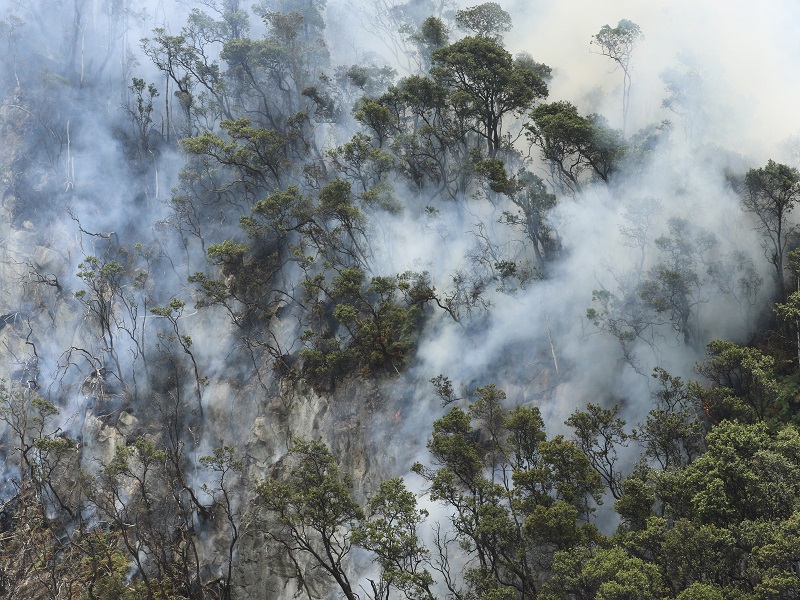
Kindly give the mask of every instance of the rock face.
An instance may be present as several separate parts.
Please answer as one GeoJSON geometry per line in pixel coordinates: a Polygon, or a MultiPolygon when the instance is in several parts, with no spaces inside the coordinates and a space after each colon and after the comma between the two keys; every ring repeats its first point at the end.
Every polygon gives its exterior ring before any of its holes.
{"type": "MultiPolygon", "coordinates": [[[[356,484],[355,496],[363,498],[368,488],[387,475],[389,469],[383,453],[364,451],[372,446],[374,422],[382,418],[378,407],[383,400],[376,389],[350,381],[343,384],[331,396],[321,396],[302,385],[288,386],[264,405],[263,413],[256,417],[250,430],[246,451],[249,463],[248,478],[252,483],[269,476],[277,460],[284,456],[293,438],[322,439],[356,484]]],[[[306,597],[325,598],[330,597],[331,581],[320,569],[303,569],[308,575],[302,583],[298,578],[297,566],[293,564],[283,549],[266,535],[265,530],[269,523],[269,517],[255,502],[251,502],[243,518],[243,534],[237,555],[234,583],[235,598],[264,597],[286,599],[306,597]]],[[[386,438],[387,447],[393,441],[386,438]]]]}
{"type": "MultiPolygon", "coordinates": [[[[296,380],[282,380],[267,367],[262,377],[255,377],[252,368],[243,368],[236,358],[220,363],[202,385],[199,405],[194,399],[192,378],[185,376],[176,401],[164,361],[173,355],[164,353],[160,363],[156,345],[145,368],[143,356],[134,370],[138,377],[150,377],[138,389],[118,379],[118,367],[109,363],[107,369],[91,351],[101,335],[88,305],[77,302],[74,295],[82,286],[74,280],[75,256],[86,255],[78,246],[55,249],[39,224],[24,222],[15,227],[13,194],[5,188],[7,204],[0,207],[0,280],[20,282],[18,286],[4,286],[0,292],[0,343],[6,365],[11,365],[15,382],[59,390],[60,429],[79,441],[78,458],[72,468],[96,475],[113,460],[117,452],[142,436],[161,444],[167,442],[166,421],[171,401],[186,415],[184,431],[178,432],[191,460],[212,452],[217,445],[231,445],[242,459],[245,469],[234,493],[241,537],[235,549],[234,598],[260,597],[281,600],[301,597],[328,598],[331,582],[321,573],[312,569],[302,583],[297,579],[297,567],[265,533],[268,517],[254,500],[254,488],[286,453],[294,438],[323,439],[356,484],[355,495],[360,498],[397,467],[389,459],[390,453],[364,450],[373,446],[377,430],[385,427],[384,409],[388,400],[377,385],[352,380],[343,382],[332,394],[319,394],[296,380]],[[148,386],[167,385],[165,393],[146,392],[148,386]],[[50,381],[41,377],[44,370],[50,373],[50,381]]],[[[203,575],[210,581],[226,572],[227,536],[224,523],[198,524],[203,575]]],[[[217,317],[199,315],[184,327],[202,344],[203,329],[217,317]]],[[[137,348],[121,335],[114,340],[124,352],[133,353],[137,348]]],[[[225,328],[215,327],[218,343],[213,349],[235,343],[221,334],[225,328]]],[[[111,316],[121,314],[125,310],[109,297],[111,316]]],[[[380,433],[385,450],[392,443],[390,430],[380,433]]],[[[0,437],[8,436],[8,425],[0,423],[0,437]]],[[[199,490],[203,481],[191,481],[199,490]]]]}

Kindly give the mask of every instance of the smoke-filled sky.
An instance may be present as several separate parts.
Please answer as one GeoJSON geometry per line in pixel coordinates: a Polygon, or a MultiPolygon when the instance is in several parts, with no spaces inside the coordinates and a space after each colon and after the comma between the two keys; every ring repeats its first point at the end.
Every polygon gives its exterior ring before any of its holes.
{"type": "MultiPolygon", "coordinates": [[[[634,127],[658,118],[663,91],[660,74],[683,56],[692,57],[709,86],[710,100],[716,111],[713,116],[718,129],[712,133],[715,141],[760,163],[771,157],[776,158],[783,141],[800,130],[800,118],[792,108],[800,90],[800,73],[796,68],[800,45],[794,31],[800,15],[800,6],[790,1],[777,1],[761,4],[738,0],[728,2],[680,0],[661,2],[618,1],[608,2],[545,0],[537,3],[514,2],[507,5],[517,24],[509,36],[509,47],[526,51],[559,71],[552,87],[553,96],[577,101],[596,86],[613,93],[621,80],[621,73],[610,73],[611,66],[606,58],[592,53],[588,40],[605,24],[615,26],[620,19],[629,19],[640,26],[646,38],[636,51],[633,62],[632,119],[634,127]]],[[[613,123],[619,112],[613,103],[602,111],[613,123]]]]}

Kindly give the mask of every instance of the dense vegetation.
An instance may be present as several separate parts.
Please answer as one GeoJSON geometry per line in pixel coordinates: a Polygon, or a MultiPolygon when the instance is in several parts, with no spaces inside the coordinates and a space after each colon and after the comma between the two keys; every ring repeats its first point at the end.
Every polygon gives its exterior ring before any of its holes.
{"type": "MultiPolygon", "coordinates": [[[[8,598],[253,598],[244,564],[257,562],[258,579],[284,581],[273,597],[482,600],[765,599],[800,596],[800,242],[791,212],[800,198],[800,171],[786,164],[744,165],[733,159],[713,175],[756,241],[753,249],[720,237],[694,215],[676,213],[645,191],[676,143],[676,126],[666,119],[631,133],[632,61],[645,35],[630,19],[603,26],[586,44],[622,71],[621,121],[549,97],[556,70],[504,45],[513,20],[498,2],[460,8],[448,0],[377,1],[363,23],[385,43],[393,64],[373,53],[354,65],[335,64],[326,37],[326,0],[262,0],[251,8],[238,0],[199,0],[176,31],[156,26],[139,44],[138,65],[127,36],[151,16],[124,0],[90,8],[77,0],[67,31],[53,24],[44,1],[16,7],[2,16],[3,68],[4,216],[10,247],[3,256],[5,285],[22,291],[0,317],[5,375],[0,396],[0,596],[8,598]],[[529,341],[546,359],[500,356],[475,381],[427,371],[420,345],[451,327],[481,341],[503,297],[520,301],[564,278],[576,245],[559,230],[560,207],[619,197],[619,232],[626,255],[571,316],[617,360],[612,379],[636,378],[651,393],[627,398],[605,381],[591,388],[592,401],[552,423],[547,408],[571,393],[582,366],[561,362],[546,310],[542,340],[529,341]],[[344,421],[335,435],[317,424],[335,403],[354,421],[374,420],[374,437],[403,437],[380,430],[379,421],[401,422],[414,408],[387,401],[391,389],[424,390],[428,418],[406,427],[427,431],[427,450],[406,448],[405,463],[359,470],[357,454],[380,454],[381,447],[354,447],[344,421]],[[469,243],[440,247],[460,253],[456,268],[393,259],[423,230],[449,243],[448,219],[470,224],[469,243]],[[246,435],[245,395],[288,442],[281,454],[258,458],[246,435]],[[737,340],[718,340],[707,312],[725,313],[737,340]],[[300,398],[317,407],[306,430],[290,429],[300,398]],[[104,154],[119,155],[114,172],[75,168],[75,157],[100,165],[104,154]],[[553,384],[541,392],[521,372],[532,360],[553,384]],[[693,373],[670,373],[667,353],[692,358],[693,373]],[[90,19],[92,33],[107,27],[107,38],[85,42],[90,19]],[[47,34],[57,30],[60,42],[47,47],[47,34]]],[[[664,74],[665,99],[693,152],[700,113],[697,78],[677,69],[664,74]]],[[[675,186],[673,202],[691,193],[675,186]]]]}

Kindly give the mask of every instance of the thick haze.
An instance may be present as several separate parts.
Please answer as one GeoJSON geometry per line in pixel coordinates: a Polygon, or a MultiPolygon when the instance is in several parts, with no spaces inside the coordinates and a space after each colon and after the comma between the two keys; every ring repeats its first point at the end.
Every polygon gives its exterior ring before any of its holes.
{"type": "Polygon", "coordinates": [[[605,23],[614,27],[620,19],[629,19],[640,26],[645,36],[633,59],[632,130],[663,117],[674,118],[673,114],[659,110],[664,93],[660,75],[665,69],[675,66],[680,56],[692,57],[707,86],[707,103],[715,126],[708,139],[760,165],[770,157],[780,161],[781,143],[800,129],[800,117],[792,110],[793,100],[800,91],[800,73],[793,67],[800,52],[800,43],[791,32],[800,15],[800,6],[791,1],[777,1],[762,5],[736,0],[730,2],[694,1],[640,2],[636,1],[594,2],[585,0],[569,3],[547,0],[535,3],[512,2],[507,9],[515,15],[515,27],[507,38],[511,51],[524,50],[558,70],[551,88],[551,98],[570,100],[586,110],[599,110],[616,126],[622,113],[613,101],[592,106],[586,97],[593,97],[597,87],[617,98],[622,74],[612,73],[609,59],[592,53],[588,41],[605,23]]]}
{"type": "MultiPolygon", "coordinates": [[[[511,53],[526,52],[554,69],[549,100],[570,100],[584,113],[600,112],[613,127],[621,127],[621,74],[607,58],[592,52],[589,40],[603,26],[627,18],[638,24],[646,37],[634,51],[629,133],[669,118],[674,124],[671,147],[657,155],[645,176],[609,187],[593,186],[583,196],[563,198],[551,217],[564,245],[563,257],[550,267],[548,280],[528,282],[526,288],[506,293],[488,292],[491,307],[458,325],[441,315],[424,333],[418,362],[405,377],[422,407],[431,402],[427,380],[441,372],[468,389],[491,381],[510,388],[510,400],[539,402],[556,429],[575,406],[618,398],[632,405],[645,402],[649,370],[658,363],[686,376],[710,339],[722,337],[745,341],[753,322],[744,323],[729,298],[713,294],[700,306],[698,331],[703,335],[688,349],[667,326],[659,353],[637,347],[638,375],[622,360],[615,338],[598,332],[585,316],[594,290],[605,287],[616,294],[614,278],[631,270],[636,255],[620,232],[625,207],[653,197],[663,208],[651,232],[646,269],[656,260],[653,240],[667,232],[665,222],[672,217],[685,217],[718,236],[717,257],[739,250],[750,256],[765,281],[760,298],[765,299],[772,281],[752,226],[724,185],[723,170],[761,166],[768,158],[791,163],[798,158],[790,141],[800,130],[800,116],[793,107],[800,85],[796,64],[800,49],[792,30],[800,9],[794,2],[771,2],[768,12],[748,2],[564,2],[549,0],[540,2],[500,2],[511,14],[515,26],[504,41],[511,53]],[[694,70],[702,83],[696,128],[685,134],[682,118],[660,106],[666,94],[661,75],[670,68],[694,70]],[[555,376],[553,350],[559,362],[561,378],[555,376]]],[[[79,131],[73,125],[70,154],[57,159],[65,180],[63,197],[50,200],[55,212],[48,225],[54,246],[65,246],[74,274],[83,255],[98,254],[102,239],[78,235],[76,224],[64,215],[63,206],[71,206],[87,232],[115,232],[129,242],[151,238],[172,258],[176,269],[155,281],[162,305],[173,295],[189,300],[191,289],[183,278],[205,263],[195,244],[188,251],[156,225],[166,214],[163,203],[176,181],[181,158],[165,152],[143,189],[141,182],[126,184],[126,165],[108,123],[119,118],[127,80],[136,75],[161,87],[164,80],[136,41],[158,26],[178,34],[191,2],[137,4],[124,37],[105,21],[101,3],[92,2],[84,41],[72,44],[73,64],[93,87],[106,86],[106,98],[75,101],[73,110],[86,107],[79,131]]],[[[381,222],[375,232],[376,273],[397,273],[409,269],[431,271],[437,288],[446,293],[456,272],[475,248],[477,223],[483,222],[493,241],[519,252],[524,236],[497,222],[500,214],[484,201],[469,200],[462,206],[441,206],[439,217],[425,222],[417,217],[425,199],[404,198],[402,186],[397,193],[413,210],[381,222]]],[[[379,64],[384,46],[363,31],[364,10],[356,11],[351,3],[332,0],[328,6],[330,46],[334,64],[351,64],[367,56],[379,64]]],[[[51,56],[70,51],[66,34],[56,43],[69,21],[66,14],[50,13],[51,23],[28,19],[19,47],[23,51],[47,40],[51,56]]],[[[210,375],[226,370],[219,355],[220,321],[200,317],[184,320],[210,375]]],[[[55,342],[41,358],[53,374],[68,341],[62,329],[54,329],[55,342]]],[[[320,139],[345,141],[351,132],[319,130],[320,139]]],[[[291,330],[284,330],[288,347],[298,350],[291,330]]],[[[9,53],[5,59],[25,64],[24,55],[9,53]]],[[[163,89],[154,116],[162,121],[163,89]]],[[[24,5],[8,6],[26,20],[24,5]]],[[[422,423],[415,431],[428,432],[429,423],[422,423]]],[[[255,36],[259,19],[251,18],[255,36]]]]}
{"type": "MultiPolygon", "coordinates": [[[[619,398],[635,403],[644,400],[650,368],[658,363],[687,376],[707,341],[721,336],[744,341],[752,324],[741,321],[729,298],[714,295],[701,305],[698,322],[702,337],[689,349],[666,327],[665,343],[657,354],[638,347],[639,375],[623,362],[614,337],[599,333],[585,317],[594,290],[604,287],[615,293],[614,277],[631,270],[635,253],[620,234],[625,207],[649,197],[658,200],[663,208],[651,234],[646,269],[656,258],[651,242],[666,231],[666,219],[682,216],[714,233],[719,238],[718,257],[739,250],[750,256],[764,279],[762,302],[772,281],[750,223],[724,186],[723,169],[739,170],[764,164],[768,158],[793,164],[798,155],[790,141],[800,130],[800,114],[794,109],[800,86],[800,44],[792,30],[800,9],[795,2],[771,2],[767,11],[750,2],[564,2],[548,0],[539,2],[500,2],[511,14],[515,28],[505,37],[508,50],[528,53],[554,70],[549,100],[570,100],[584,113],[599,112],[615,127],[621,126],[621,74],[606,57],[593,53],[589,39],[604,25],[628,18],[640,26],[646,38],[634,52],[629,133],[669,118],[674,124],[671,147],[656,156],[646,175],[630,181],[617,181],[612,188],[591,187],[583,196],[562,198],[551,219],[564,244],[564,256],[549,269],[550,277],[509,293],[488,292],[492,306],[458,326],[442,315],[423,335],[418,363],[406,377],[419,396],[430,397],[426,381],[439,372],[470,388],[490,381],[519,390],[510,400],[540,402],[557,428],[571,409],[586,402],[619,398]],[[698,124],[691,136],[685,133],[682,118],[660,106],[666,94],[661,76],[669,68],[687,69],[689,64],[702,81],[698,124]],[[552,348],[561,366],[561,385],[556,386],[552,348]]],[[[88,232],[114,232],[128,243],[149,237],[174,259],[175,270],[156,281],[163,304],[172,294],[189,300],[190,289],[183,277],[204,264],[204,258],[191,243],[188,252],[155,225],[165,214],[163,202],[176,182],[181,158],[165,152],[147,183],[127,183],[126,165],[108,124],[119,118],[127,80],[136,75],[161,87],[163,79],[137,43],[157,25],[177,34],[191,2],[136,4],[142,18],[130,14],[126,36],[110,28],[98,1],[84,13],[91,16],[80,44],[67,38],[68,10],[49,13],[50,23],[31,19],[22,3],[5,7],[27,21],[17,51],[6,53],[6,60],[25,65],[25,51],[46,41],[45,58],[72,51],[75,70],[95,89],[106,86],[107,96],[75,100],[72,111],[84,107],[80,130],[72,126],[69,156],[62,152],[53,171],[64,174],[64,195],[50,200],[53,212],[47,224],[54,246],[63,246],[72,263],[66,271],[76,273],[81,257],[75,240],[84,244],[82,255],[98,254],[103,239],[81,236],[62,208],[69,204],[88,232]]],[[[497,222],[500,214],[483,201],[470,200],[462,206],[440,206],[440,216],[426,223],[417,217],[421,199],[406,199],[415,209],[393,219],[382,219],[375,240],[376,273],[430,269],[438,289],[447,292],[453,275],[476,245],[476,225],[482,221],[494,242],[520,248],[522,235],[497,222]]],[[[331,0],[328,8],[334,66],[381,54],[382,45],[362,30],[363,11],[354,12],[352,3],[331,0]]],[[[185,322],[209,374],[221,372],[219,321],[199,318],[185,322]]],[[[40,358],[55,373],[68,339],[58,327],[49,333],[57,339],[40,358]]],[[[350,132],[320,130],[320,139],[346,140],[350,132]]],[[[72,117],[61,113],[61,129],[72,117]]],[[[165,97],[161,89],[155,119],[165,97]]],[[[81,282],[66,276],[73,289],[81,282]]],[[[252,18],[254,36],[259,22],[252,18]]]]}
{"type": "MultiPolygon", "coordinates": [[[[656,364],[689,378],[696,361],[702,359],[705,343],[716,338],[746,341],[753,322],[745,323],[738,306],[728,298],[713,293],[698,309],[701,338],[691,349],[666,327],[657,353],[638,345],[639,375],[624,363],[614,337],[600,333],[585,317],[593,290],[605,287],[616,294],[614,276],[632,268],[637,254],[620,233],[626,206],[655,197],[663,207],[651,232],[646,270],[658,256],[652,241],[667,233],[666,219],[683,217],[715,234],[719,243],[713,254],[718,257],[740,250],[750,257],[764,281],[760,291],[759,306],[769,297],[773,279],[749,218],[740,211],[738,201],[725,186],[724,171],[761,166],[770,158],[793,165],[797,161],[790,140],[800,129],[800,115],[791,107],[799,94],[800,77],[795,66],[800,47],[792,31],[799,9],[794,2],[771,3],[767,11],[748,2],[689,2],[502,2],[515,23],[505,42],[512,53],[525,52],[554,69],[550,100],[569,100],[583,113],[600,112],[614,127],[621,127],[621,74],[607,58],[592,52],[589,39],[604,25],[626,18],[640,25],[646,39],[634,50],[629,133],[668,118],[674,126],[669,150],[658,155],[643,178],[618,183],[610,191],[598,185],[580,198],[562,198],[552,218],[564,242],[566,258],[552,269],[549,281],[531,283],[526,291],[495,295],[484,328],[463,329],[442,319],[441,328],[426,337],[420,351],[421,365],[412,374],[422,381],[440,372],[471,388],[492,380],[508,389],[511,400],[539,403],[555,433],[569,412],[589,402],[623,401],[630,422],[641,418],[648,409],[648,373],[656,364]],[[702,80],[701,117],[691,137],[684,132],[682,117],[661,106],[667,94],[661,74],[672,68],[686,69],[687,61],[702,80]],[[555,387],[548,321],[562,374],[562,385],[555,387]]],[[[405,226],[396,244],[411,254],[403,259],[394,250],[392,266],[397,272],[423,264],[439,275],[442,286],[474,239],[467,233],[487,206],[469,205],[470,214],[443,218],[446,237],[405,226]]]]}
{"type": "MultiPolygon", "coordinates": [[[[62,409],[61,429],[82,443],[82,467],[94,471],[133,435],[163,427],[172,406],[187,410],[186,425],[173,442],[196,457],[228,444],[245,458],[245,479],[258,482],[277,463],[293,436],[324,437],[364,493],[388,475],[404,475],[417,491],[421,482],[408,472],[414,461],[430,461],[425,446],[433,421],[445,411],[428,380],[440,374],[450,378],[463,401],[479,386],[494,383],[508,393],[508,403],[539,406],[550,436],[566,432],[565,418],[588,403],[619,404],[630,427],[646,417],[654,366],[688,379],[711,339],[750,342],[774,295],[774,270],[764,255],[751,215],[744,214],[725,177],[774,161],[800,166],[800,37],[800,2],[700,1],[500,0],[515,24],[503,41],[511,54],[525,53],[553,68],[549,99],[573,102],[582,115],[597,113],[622,130],[622,73],[589,44],[600,28],[627,18],[640,26],[645,38],[634,51],[627,137],[669,119],[673,128],[668,143],[656,146],[648,159],[605,184],[587,181],[582,194],[560,196],[548,219],[564,247],[540,280],[490,279],[480,305],[456,322],[438,308],[427,322],[406,372],[374,381],[346,380],[329,398],[294,380],[282,381],[267,351],[249,348],[222,308],[194,308],[198,292],[187,276],[209,267],[198,237],[172,227],[169,201],[179,190],[186,157],[174,146],[182,131],[164,112],[167,99],[176,115],[180,104],[139,42],[157,27],[177,36],[192,8],[210,10],[215,0],[0,2],[0,197],[0,355],[4,376],[37,389],[62,409]],[[717,240],[697,261],[698,283],[686,337],[663,317],[624,350],[616,337],[597,328],[587,316],[595,289],[636,298],[636,271],[642,279],[667,256],[655,242],[682,218],[693,235],[717,240]],[[128,282],[125,292],[139,303],[137,313],[112,298],[114,352],[109,352],[75,293],[87,287],[84,261],[91,256],[123,261],[148,273],[141,287],[128,282]],[[133,152],[131,81],[135,77],[157,86],[152,119],[162,143],[133,152]],[[149,308],[167,306],[173,297],[186,302],[175,331],[191,337],[196,380],[164,317],[150,314],[149,308]],[[687,114],[678,114],[662,106],[670,77],[692,82],[687,114]],[[763,283],[750,299],[735,288],[747,265],[763,283]],[[636,213],[650,221],[644,245],[637,248],[632,238],[636,213]],[[102,372],[116,356],[116,381],[102,372]],[[134,423],[114,421],[124,412],[134,423]]],[[[456,273],[486,278],[496,259],[534,265],[530,241],[522,230],[501,222],[503,212],[516,210],[504,196],[491,203],[478,193],[457,202],[414,194],[399,180],[395,190],[400,212],[367,209],[373,276],[428,271],[439,294],[451,294],[456,273]],[[498,256],[484,260],[487,242],[498,256]]],[[[401,77],[407,74],[370,30],[370,12],[382,3],[329,0],[326,17],[332,70],[356,64],[392,65],[401,77]]],[[[270,320],[281,360],[302,350],[296,305],[270,320]]],[[[209,227],[205,247],[229,238],[246,242],[238,221],[251,207],[243,200],[209,227]]],[[[351,139],[358,126],[348,115],[337,124],[313,123],[321,154],[351,139]]],[[[548,171],[522,135],[516,147],[530,157],[527,167],[547,181],[548,171]]],[[[286,268],[279,285],[299,293],[299,268],[286,268]]],[[[16,462],[0,467],[0,496],[10,490],[16,462]]],[[[251,13],[251,37],[261,36],[265,26],[251,13]]],[[[5,452],[10,431],[0,426],[0,452],[5,452]]],[[[197,490],[205,481],[199,471],[188,475],[197,490]]],[[[241,507],[253,495],[251,489],[241,492],[241,507]]]]}
{"type": "MultiPolygon", "coordinates": [[[[491,284],[486,298],[492,305],[457,324],[438,314],[423,333],[417,360],[401,380],[386,383],[387,416],[401,410],[403,427],[415,441],[404,440],[396,464],[402,472],[420,455],[438,405],[427,380],[441,373],[451,377],[459,390],[493,382],[508,391],[509,402],[539,404],[552,434],[559,432],[570,412],[588,402],[621,403],[633,423],[647,412],[649,373],[658,364],[678,375],[689,377],[707,342],[718,337],[746,342],[757,313],[744,320],[737,304],[708,285],[696,319],[698,336],[689,347],[669,325],[660,327],[656,353],[644,344],[636,345],[637,371],[623,360],[616,338],[598,331],[585,317],[595,289],[619,292],[614,280],[633,270],[638,256],[621,232],[626,208],[653,197],[662,207],[650,233],[645,270],[659,257],[653,240],[667,233],[667,219],[681,217],[712,232],[720,242],[710,258],[718,259],[740,251],[750,257],[764,281],[758,301],[762,306],[770,294],[771,275],[751,223],[725,185],[724,171],[762,166],[769,158],[795,165],[800,154],[790,141],[800,130],[796,100],[800,95],[800,43],[796,34],[800,6],[795,2],[771,2],[764,9],[749,1],[612,2],[544,0],[533,2],[519,0],[499,3],[511,14],[515,28],[504,39],[511,53],[526,52],[554,69],[549,101],[569,100],[584,114],[598,112],[614,127],[621,127],[621,74],[607,58],[591,52],[590,39],[604,25],[626,18],[638,24],[646,37],[633,54],[629,134],[665,119],[673,121],[672,146],[661,148],[643,174],[610,186],[588,186],[584,195],[562,198],[550,218],[564,245],[563,257],[550,266],[547,280],[528,282],[522,290],[499,292],[491,284]],[[701,118],[691,134],[685,133],[682,117],[661,107],[666,94],[661,74],[670,69],[696,72],[703,86],[696,108],[701,118]]],[[[85,234],[114,232],[127,245],[156,242],[174,264],[154,278],[151,292],[162,306],[174,295],[188,301],[184,329],[192,335],[203,372],[213,380],[204,397],[206,413],[223,415],[227,422],[208,425],[206,446],[242,442],[260,409],[256,398],[235,414],[231,397],[215,390],[216,378],[253,378],[237,357],[237,341],[223,315],[194,313],[187,275],[205,265],[197,244],[183,245],[174,232],[157,224],[168,215],[164,204],[177,180],[182,158],[171,151],[161,154],[156,172],[140,178],[126,163],[114,127],[124,116],[122,105],[130,77],[140,77],[162,88],[163,78],[137,43],[157,25],[177,34],[192,3],[137,3],[144,17],[129,16],[127,34],[110,30],[100,1],[91,2],[83,42],[69,41],[70,7],[59,4],[62,14],[48,13],[53,22],[36,22],[20,2],[5,3],[0,18],[11,11],[26,21],[19,44],[4,54],[6,64],[28,65],[27,51],[38,50],[37,69],[46,71],[48,62],[71,52],[74,70],[85,82],[70,105],[79,115],[48,111],[54,123],[28,123],[26,127],[63,131],[70,120],[69,155],[65,138],[46,181],[64,191],[34,211],[40,220],[30,226],[70,263],[63,271],[65,298],[81,286],[75,275],[84,256],[103,253],[108,238],[85,234]],[[71,206],[85,233],[67,216],[64,206],[71,206]]],[[[397,216],[382,215],[373,228],[376,275],[429,270],[438,290],[447,293],[457,270],[470,267],[464,257],[475,251],[477,224],[483,222],[489,237],[516,258],[524,258],[524,234],[498,222],[504,207],[494,208],[481,199],[439,206],[439,216],[425,221],[418,216],[428,200],[411,197],[398,187],[398,196],[410,209],[397,216]]],[[[89,366],[63,353],[86,343],[80,326],[59,317],[37,330],[41,383],[52,386],[73,367],[86,377],[89,366]]],[[[382,54],[382,44],[365,34],[348,2],[329,1],[329,41],[335,66],[382,54]]],[[[319,139],[344,141],[354,132],[319,128],[319,139]]],[[[4,79],[6,105],[15,104],[13,68],[4,79]]],[[[288,326],[280,332],[288,346],[297,352],[296,331],[288,326]]],[[[5,356],[8,372],[19,370],[19,354],[5,356]]],[[[74,414],[81,413],[83,398],[76,390],[71,396],[74,414]]],[[[56,81],[43,97],[53,103],[61,92],[56,81]]],[[[3,120],[26,118],[5,106],[3,120]]],[[[162,121],[163,88],[153,118],[162,121]]],[[[31,94],[31,83],[21,82],[22,95],[31,94]]],[[[258,18],[251,17],[252,36],[258,31],[258,18]]],[[[546,176],[534,159],[531,169],[546,176]]],[[[20,299],[6,292],[8,304],[20,299]]],[[[2,312],[19,310],[10,304],[2,312]]]]}

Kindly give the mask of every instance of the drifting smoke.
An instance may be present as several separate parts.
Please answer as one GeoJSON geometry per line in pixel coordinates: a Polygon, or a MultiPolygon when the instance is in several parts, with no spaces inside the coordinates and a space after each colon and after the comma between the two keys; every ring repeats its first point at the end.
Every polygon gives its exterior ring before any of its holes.
{"type": "MultiPolygon", "coordinates": [[[[551,434],[559,433],[568,414],[589,402],[621,403],[629,422],[638,422],[650,408],[649,372],[657,365],[683,377],[691,377],[694,364],[703,358],[706,342],[719,338],[747,342],[761,313],[744,307],[730,296],[707,289],[696,309],[695,342],[686,345],[669,327],[662,329],[657,349],[640,342],[635,346],[636,370],[624,360],[614,336],[600,332],[586,317],[593,290],[606,289],[618,295],[621,281],[635,269],[639,252],[621,229],[630,228],[629,209],[653,201],[659,206],[648,234],[645,271],[659,259],[654,240],[669,235],[668,221],[681,217],[712,234],[718,242],[708,258],[750,260],[763,283],[757,295],[759,308],[771,297],[774,282],[750,216],[744,214],[725,180],[726,171],[741,172],[770,159],[795,164],[790,136],[800,128],[790,103],[798,96],[798,75],[789,65],[799,51],[788,28],[798,7],[784,2],[763,12],[745,2],[731,3],[722,10],[713,3],[677,2],[656,5],[633,2],[595,3],[504,3],[515,24],[505,41],[511,53],[526,52],[555,69],[549,100],[569,100],[584,114],[596,112],[606,116],[613,127],[621,127],[622,75],[607,58],[592,52],[589,40],[604,25],[626,18],[640,25],[645,37],[633,54],[631,103],[628,131],[633,132],[668,119],[673,125],[669,146],[660,148],[643,174],[592,189],[573,198],[563,196],[550,217],[564,244],[564,254],[546,280],[531,282],[524,290],[491,294],[491,306],[473,326],[456,325],[444,317],[426,330],[418,354],[418,362],[405,379],[417,390],[408,416],[408,431],[429,431],[430,392],[418,383],[443,372],[467,390],[491,381],[506,389],[513,403],[532,402],[541,407],[551,434]],[[698,79],[698,94],[687,109],[672,111],[661,104],[669,96],[665,85],[676,72],[698,79]],[[562,376],[556,377],[552,353],[556,353],[562,376]],[[419,422],[413,419],[413,405],[421,406],[419,422]],[[688,109],[697,117],[690,129],[688,109]]],[[[385,272],[430,269],[438,287],[445,289],[476,243],[476,224],[487,224],[500,245],[509,241],[494,207],[472,203],[465,207],[447,207],[434,225],[403,217],[382,229],[394,232],[384,251],[385,272]]],[[[545,178],[546,170],[534,163],[533,169],[545,178]]]]}
{"type": "MultiPolygon", "coordinates": [[[[643,264],[627,233],[635,208],[651,202],[652,225],[645,244],[643,270],[651,269],[661,256],[654,240],[670,234],[670,219],[683,217],[718,240],[706,259],[751,261],[764,283],[756,298],[761,307],[771,298],[773,279],[752,222],[726,184],[725,173],[762,165],[769,159],[796,165],[800,151],[790,140],[800,131],[800,117],[793,107],[800,94],[800,43],[791,28],[800,18],[797,2],[772,2],[767,11],[750,2],[674,1],[667,3],[515,0],[500,3],[512,16],[514,27],[504,40],[511,54],[525,52],[554,69],[548,101],[569,100],[584,114],[601,113],[613,128],[622,128],[621,75],[607,58],[592,52],[589,39],[604,25],[626,18],[638,24],[646,37],[634,51],[628,133],[671,119],[673,128],[669,143],[657,147],[648,163],[627,179],[561,198],[548,218],[564,247],[545,279],[514,283],[495,280],[484,293],[485,304],[458,323],[441,313],[425,328],[413,366],[400,377],[382,385],[386,424],[375,428],[374,447],[363,449],[382,469],[404,475],[416,458],[425,461],[425,440],[440,409],[427,380],[441,373],[451,378],[461,394],[492,381],[508,392],[509,403],[539,405],[551,435],[564,431],[567,415],[588,403],[620,403],[630,424],[642,419],[649,409],[649,374],[655,365],[686,378],[713,338],[746,342],[760,316],[708,282],[694,309],[690,344],[668,322],[632,346],[633,359],[625,360],[616,337],[599,330],[586,316],[595,289],[622,295],[627,277],[643,264]],[[674,112],[663,106],[670,77],[690,77],[698,86],[690,104],[674,112]]],[[[135,76],[159,88],[152,120],[165,135],[179,135],[168,128],[163,102],[175,97],[162,87],[164,78],[137,43],[159,26],[176,35],[192,6],[183,2],[173,14],[163,3],[139,3],[123,16],[106,14],[104,3],[94,2],[83,13],[80,39],[71,39],[72,17],[65,12],[13,9],[25,23],[17,36],[7,28],[2,116],[9,156],[2,163],[4,183],[11,180],[14,166],[26,164],[26,187],[6,191],[2,237],[31,251],[53,249],[36,264],[58,278],[58,287],[34,286],[30,267],[6,249],[2,253],[0,311],[30,315],[36,366],[29,345],[5,332],[3,356],[6,374],[31,378],[61,403],[67,431],[86,436],[87,380],[99,366],[78,350],[92,345],[79,320],[83,310],[72,295],[86,283],[77,274],[84,259],[139,242],[161,256],[146,293],[164,307],[174,296],[188,301],[179,326],[192,337],[194,357],[208,381],[201,404],[203,420],[193,428],[198,456],[223,443],[234,445],[262,468],[278,458],[254,442],[297,430],[308,436],[326,433],[313,409],[301,406],[282,423],[263,421],[265,389],[277,395],[277,383],[243,386],[257,377],[223,313],[193,310],[187,276],[206,264],[197,240],[186,240],[163,224],[169,216],[167,205],[184,158],[174,151],[147,152],[132,166],[122,146],[133,142],[120,132],[131,117],[130,81],[135,76]],[[21,123],[24,131],[59,149],[52,157],[27,147],[10,132],[21,123]],[[50,67],[66,54],[74,81],[65,82],[50,67]],[[38,106],[35,114],[22,103],[38,106]]],[[[486,239],[512,260],[525,258],[525,236],[500,221],[504,207],[477,200],[441,205],[422,218],[430,199],[416,197],[399,186],[396,193],[404,212],[379,215],[372,225],[374,275],[428,270],[436,289],[448,293],[458,270],[475,268],[486,239]]],[[[364,13],[339,0],[328,2],[328,42],[335,65],[393,61],[380,41],[363,34],[364,13]]],[[[130,358],[138,352],[135,342],[120,335],[116,352],[122,361],[121,376],[131,375],[130,358]]],[[[277,333],[288,353],[299,351],[297,326],[287,318],[277,333]]],[[[142,308],[125,322],[127,327],[162,326],[142,308]]],[[[354,132],[320,127],[317,138],[341,144],[354,132]]],[[[220,234],[238,235],[237,217],[219,226],[220,234]]],[[[123,408],[143,419],[151,406],[129,406],[123,408]]],[[[545,178],[548,173],[533,152],[531,168],[545,178]]],[[[193,383],[180,393],[191,398],[193,383]]]]}

